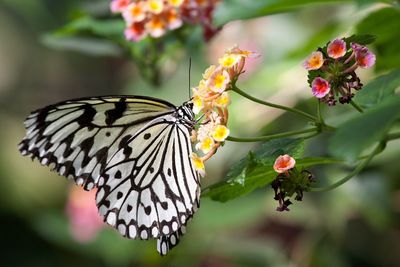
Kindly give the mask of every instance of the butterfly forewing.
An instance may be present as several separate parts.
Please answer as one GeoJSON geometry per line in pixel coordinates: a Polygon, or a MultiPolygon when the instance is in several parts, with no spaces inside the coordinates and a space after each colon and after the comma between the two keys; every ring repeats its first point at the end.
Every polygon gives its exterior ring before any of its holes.
{"type": "Polygon", "coordinates": [[[27,134],[20,144],[20,151],[25,155],[29,155],[33,158],[38,158],[43,165],[49,165],[60,174],[74,179],[78,185],[84,185],[87,190],[96,186],[99,175],[112,155],[129,139],[129,135],[137,131],[154,118],[173,112],[175,107],[167,102],[141,97],[111,97],[102,97],[72,100],[49,106],[32,113],[25,122],[27,134]]]}
{"type": "Polygon", "coordinates": [[[191,218],[199,206],[200,186],[199,177],[190,158],[192,151],[190,136],[194,121],[192,109],[186,104],[178,108],[168,102],[148,97],[132,96],[108,96],[77,99],[58,103],[33,112],[25,121],[27,134],[19,146],[21,153],[37,159],[44,165],[49,165],[60,174],[74,179],[76,183],[88,190],[98,187],[96,201],[100,212],[106,222],[116,228],[123,235],[129,238],[158,238],[158,251],[163,256],[179,242],[179,238],[184,234],[187,221],[191,218]]]}

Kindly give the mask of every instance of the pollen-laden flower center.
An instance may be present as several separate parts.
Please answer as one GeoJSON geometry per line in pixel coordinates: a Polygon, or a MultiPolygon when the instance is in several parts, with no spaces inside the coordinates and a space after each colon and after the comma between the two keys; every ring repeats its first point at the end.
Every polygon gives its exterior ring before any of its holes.
{"type": "Polygon", "coordinates": [[[191,137],[192,142],[196,143],[195,148],[204,154],[201,158],[194,153],[192,157],[195,167],[200,173],[204,173],[204,162],[210,158],[224,142],[229,135],[230,132],[227,126],[228,120],[228,106],[230,103],[230,98],[229,94],[226,90],[232,86],[232,81],[236,81],[241,73],[245,63],[245,59],[251,57],[256,57],[255,53],[234,47],[226,52],[224,56],[218,60],[219,64],[218,66],[211,65],[202,75],[202,79],[197,87],[193,88],[193,97],[191,101],[193,104],[193,110],[195,114],[203,113],[203,119],[191,137]]]}
{"type": "Polygon", "coordinates": [[[375,55],[364,46],[356,43],[350,43],[348,38],[336,39],[330,42],[325,46],[312,53],[303,63],[304,68],[309,71],[309,83],[311,87],[313,95],[330,106],[335,105],[337,96],[340,103],[350,103],[355,91],[362,89],[362,84],[355,71],[358,68],[371,68],[375,63],[375,55]]]}

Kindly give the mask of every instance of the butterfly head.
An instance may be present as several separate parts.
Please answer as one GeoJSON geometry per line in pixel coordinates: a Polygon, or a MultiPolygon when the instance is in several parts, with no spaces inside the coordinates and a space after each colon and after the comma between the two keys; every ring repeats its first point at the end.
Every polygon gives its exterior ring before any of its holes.
{"type": "Polygon", "coordinates": [[[179,107],[178,106],[177,111],[176,113],[179,119],[191,125],[194,125],[195,123],[195,118],[194,120],[195,115],[193,111],[193,103],[190,101],[188,101],[184,103],[179,107]]]}

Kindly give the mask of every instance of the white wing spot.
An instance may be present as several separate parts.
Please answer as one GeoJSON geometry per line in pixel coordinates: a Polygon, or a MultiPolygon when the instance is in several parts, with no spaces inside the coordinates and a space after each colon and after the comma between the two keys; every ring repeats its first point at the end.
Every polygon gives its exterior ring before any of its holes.
{"type": "Polygon", "coordinates": [[[43,158],[41,161],[41,164],[44,165],[48,162],[48,159],[47,158],[43,158]]]}
{"type": "Polygon", "coordinates": [[[141,233],[141,238],[143,239],[147,239],[148,238],[148,234],[146,230],[143,230],[141,233]]]}
{"type": "Polygon", "coordinates": [[[178,229],[178,225],[176,221],[175,220],[172,224],[172,230],[175,231],[178,229]]]}
{"type": "Polygon", "coordinates": [[[99,186],[103,186],[105,181],[103,177],[100,177],[98,183],[99,186]]]}
{"type": "Polygon", "coordinates": [[[103,199],[105,192],[106,191],[102,188],[97,192],[96,201],[97,203],[101,202],[99,201],[103,199]]]}
{"type": "Polygon", "coordinates": [[[121,235],[125,236],[126,232],[126,226],[123,224],[119,224],[118,226],[118,230],[121,234],[121,235]]]}
{"type": "Polygon", "coordinates": [[[65,175],[66,167],[64,166],[62,166],[59,171],[59,172],[61,175],[65,175]]]}
{"type": "Polygon", "coordinates": [[[137,232],[136,227],[134,225],[130,225],[129,228],[129,237],[134,239],[135,237],[136,239],[137,232]]]}
{"type": "Polygon", "coordinates": [[[164,256],[167,252],[167,247],[166,242],[162,242],[161,245],[161,251],[164,256]]]}
{"type": "Polygon", "coordinates": [[[158,237],[159,232],[157,228],[158,227],[153,227],[152,230],[152,235],[154,238],[158,237]]]}
{"type": "Polygon", "coordinates": [[[76,180],[76,184],[80,186],[81,185],[82,185],[84,181],[83,178],[79,178],[76,180]]]}
{"type": "Polygon", "coordinates": [[[114,212],[110,212],[108,215],[106,220],[109,225],[114,226],[115,226],[116,222],[116,213],[114,212]]]}
{"type": "Polygon", "coordinates": [[[105,215],[108,209],[107,208],[105,205],[101,205],[103,206],[100,206],[98,210],[100,215],[103,216],[105,215]]]}
{"type": "Polygon", "coordinates": [[[169,235],[169,227],[166,225],[165,224],[162,230],[163,233],[167,235],[168,233],[169,235]]]}
{"type": "Polygon", "coordinates": [[[186,233],[186,226],[184,225],[182,225],[180,229],[183,235],[184,234],[186,233]]]}
{"type": "Polygon", "coordinates": [[[88,191],[89,190],[92,190],[94,188],[94,184],[93,183],[89,183],[87,186],[88,191]]]}
{"type": "Polygon", "coordinates": [[[172,245],[175,245],[176,243],[176,239],[175,235],[171,235],[170,237],[170,241],[172,245]]]}

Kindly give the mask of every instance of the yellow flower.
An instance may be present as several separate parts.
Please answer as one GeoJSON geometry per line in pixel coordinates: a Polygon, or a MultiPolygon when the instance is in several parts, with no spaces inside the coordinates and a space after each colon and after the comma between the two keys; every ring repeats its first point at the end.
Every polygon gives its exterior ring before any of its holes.
{"type": "Polygon", "coordinates": [[[198,156],[196,153],[192,153],[191,158],[193,162],[195,168],[199,174],[203,177],[205,176],[205,168],[203,160],[199,157],[198,156]]]}
{"type": "Polygon", "coordinates": [[[226,126],[222,125],[218,125],[216,126],[215,126],[212,132],[212,136],[215,141],[219,142],[223,142],[229,135],[229,130],[226,126]]]}
{"type": "Polygon", "coordinates": [[[171,0],[167,1],[173,6],[177,7],[181,6],[184,1],[185,0],[171,0]]]}
{"type": "Polygon", "coordinates": [[[223,57],[218,60],[219,64],[223,67],[226,68],[230,68],[237,64],[240,60],[242,56],[238,54],[225,54],[223,57]]]}
{"type": "Polygon", "coordinates": [[[238,55],[245,58],[255,58],[260,56],[261,55],[257,53],[252,51],[247,50],[243,50],[238,47],[239,46],[234,46],[226,51],[226,54],[237,55],[238,55]]]}
{"type": "Polygon", "coordinates": [[[199,83],[198,87],[194,90],[194,94],[196,94],[204,98],[205,97],[206,97],[209,92],[209,88],[208,88],[205,80],[203,78],[199,83]]]}
{"type": "Polygon", "coordinates": [[[214,100],[214,105],[218,107],[225,108],[230,104],[230,94],[229,96],[228,92],[223,92],[219,97],[214,100]]]}
{"type": "Polygon", "coordinates": [[[159,0],[151,0],[149,1],[148,2],[147,7],[150,12],[156,14],[160,14],[163,10],[163,1],[159,0]]]}
{"type": "Polygon", "coordinates": [[[206,137],[205,139],[201,140],[202,141],[196,144],[196,148],[197,150],[201,150],[204,154],[207,154],[213,148],[214,144],[214,140],[210,137],[206,137]]]}
{"type": "Polygon", "coordinates": [[[193,111],[196,115],[197,114],[202,110],[204,106],[204,102],[202,98],[201,98],[197,95],[195,95],[192,99],[193,107],[193,111]]]}
{"type": "Polygon", "coordinates": [[[320,68],[324,64],[324,60],[322,52],[318,51],[314,52],[303,62],[303,67],[307,70],[316,70],[320,68]]]}
{"type": "Polygon", "coordinates": [[[211,91],[218,93],[222,93],[226,88],[230,81],[230,77],[228,72],[224,69],[222,67],[218,67],[212,74],[207,81],[207,85],[211,91]]]}
{"type": "Polygon", "coordinates": [[[216,68],[216,66],[214,65],[212,65],[208,67],[203,74],[203,76],[202,74],[204,80],[208,80],[214,72],[216,68]]]}

